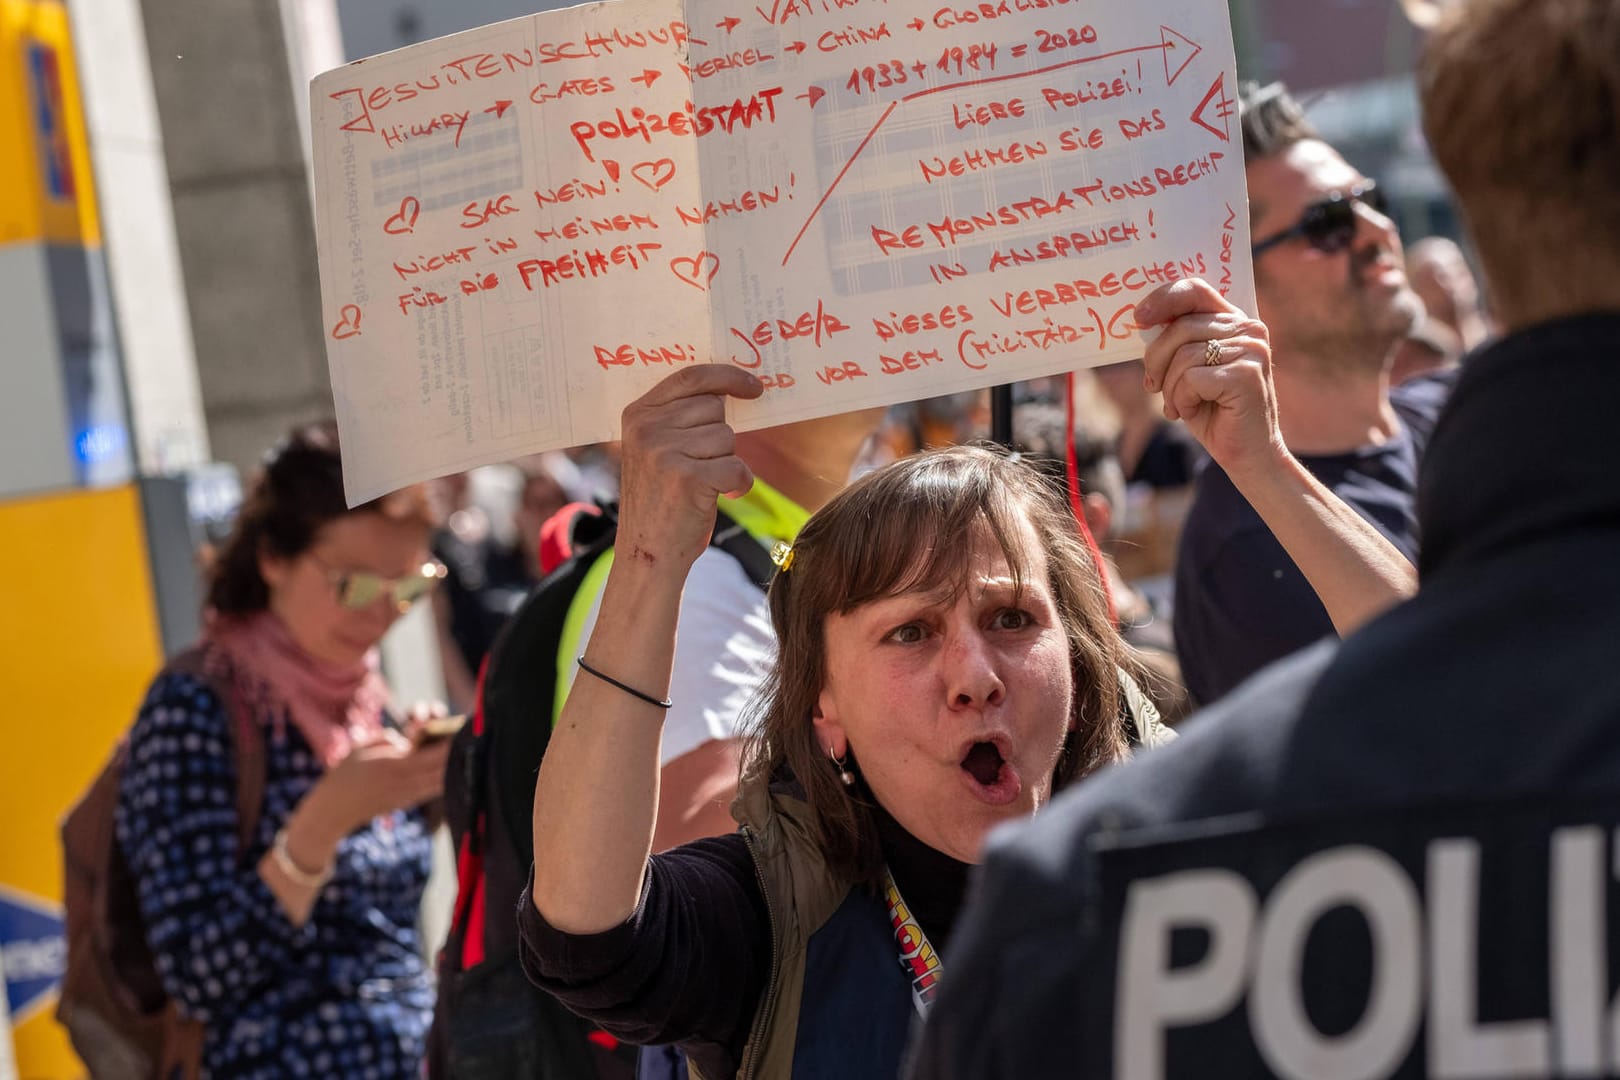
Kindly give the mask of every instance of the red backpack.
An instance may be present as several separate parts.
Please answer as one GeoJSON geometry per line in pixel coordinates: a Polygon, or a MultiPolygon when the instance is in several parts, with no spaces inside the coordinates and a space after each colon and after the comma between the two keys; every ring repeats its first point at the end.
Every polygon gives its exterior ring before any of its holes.
{"type": "MultiPolygon", "coordinates": [[[[64,901],[68,960],[56,1013],[94,1080],[193,1080],[200,1072],[204,1025],[182,1016],[161,985],[139,910],[135,881],[115,835],[115,808],[129,749],[127,734],[61,824],[65,878],[64,901]]],[[[265,740],[233,696],[220,694],[228,709],[237,775],[238,852],[249,850],[261,812],[266,779],[265,740]]],[[[196,647],[176,658],[168,667],[204,678],[219,694],[222,682],[210,671],[205,647],[196,647]]]]}

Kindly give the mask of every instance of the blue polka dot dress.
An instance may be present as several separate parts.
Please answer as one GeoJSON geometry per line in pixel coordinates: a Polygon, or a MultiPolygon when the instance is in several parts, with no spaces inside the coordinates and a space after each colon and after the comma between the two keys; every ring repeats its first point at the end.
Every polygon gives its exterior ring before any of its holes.
{"type": "Polygon", "coordinates": [[[421,811],[399,812],[375,820],[340,842],[334,878],[323,888],[307,923],[295,928],[255,869],[276,833],[324,770],[292,724],[267,729],[265,802],[247,860],[238,858],[235,765],[228,714],[212,688],[192,676],[169,671],[154,681],[132,731],[116,816],[117,838],[138,884],[139,903],[160,976],[184,1012],[205,1022],[204,1075],[213,1078],[341,1077],[350,1080],[418,1078],[433,1005],[433,983],[419,953],[418,909],[430,867],[430,835],[421,811]]]}

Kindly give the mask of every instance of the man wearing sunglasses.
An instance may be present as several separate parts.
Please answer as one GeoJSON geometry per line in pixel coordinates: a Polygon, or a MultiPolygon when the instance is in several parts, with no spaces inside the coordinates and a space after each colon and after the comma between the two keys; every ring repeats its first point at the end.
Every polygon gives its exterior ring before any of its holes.
{"type": "MultiPolygon", "coordinates": [[[[1391,392],[1389,374],[1396,348],[1422,314],[1421,302],[1406,280],[1401,243],[1382,191],[1322,140],[1281,84],[1262,87],[1243,87],[1242,120],[1259,316],[1270,329],[1280,427],[1289,449],[1326,486],[1369,520],[1412,561],[1418,555],[1414,505],[1418,461],[1449,384],[1445,378],[1424,378],[1391,392]]],[[[1266,664],[1333,633],[1333,624],[1307,581],[1220,468],[1211,465],[1199,477],[1178,552],[1174,632],[1187,686],[1197,700],[1208,705],[1266,664]]]]}

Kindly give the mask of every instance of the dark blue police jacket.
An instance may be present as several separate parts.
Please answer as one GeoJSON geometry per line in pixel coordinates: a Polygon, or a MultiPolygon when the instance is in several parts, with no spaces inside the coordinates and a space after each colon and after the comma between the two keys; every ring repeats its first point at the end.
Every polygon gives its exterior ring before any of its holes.
{"type": "Polygon", "coordinates": [[[1420,483],[1421,593],[1337,646],[1319,646],[1268,669],[1183,730],[1178,742],[1080,785],[1033,822],[998,834],[955,936],[944,985],[912,1064],[913,1077],[1351,1077],[1620,1075],[1620,444],[1612,411],[1620,396],[1620,313],[1564,320],[1511,336],[1468,361],[1429,447],[1420,483]]]}

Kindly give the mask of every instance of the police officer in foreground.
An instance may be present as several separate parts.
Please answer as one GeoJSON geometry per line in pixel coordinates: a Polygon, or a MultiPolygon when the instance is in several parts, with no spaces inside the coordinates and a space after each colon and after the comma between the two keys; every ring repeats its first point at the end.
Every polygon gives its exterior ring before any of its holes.
{"type": "Polygon", "coordinates": [[[1450,6],[1428,45],[1420,76],[1426,132],[1469,221],[1506,335],[1468,361],[1423,462],[1419,509],[1423,539],[1420,594],[1337,645],[1324,644],[1266,670],[1183,729],[1180,741],[1084,784],[1034,820],[994,838],[913,1063],[915,1077],[1252,1076],[1314,1077],[1620,1075],[1614,992],[1620,960],[1620,440],[1613,434],[1620,370],[1620,0],[1471,0],[1450,6]]]}

